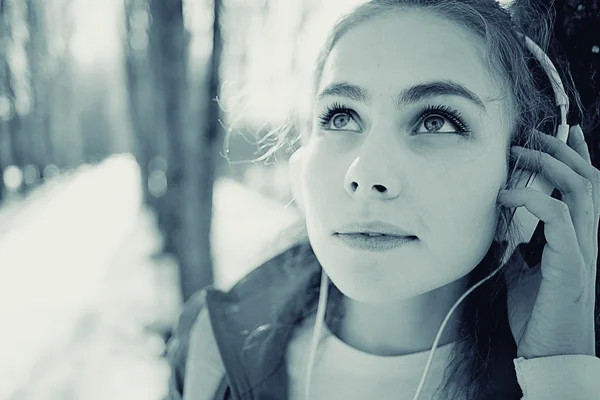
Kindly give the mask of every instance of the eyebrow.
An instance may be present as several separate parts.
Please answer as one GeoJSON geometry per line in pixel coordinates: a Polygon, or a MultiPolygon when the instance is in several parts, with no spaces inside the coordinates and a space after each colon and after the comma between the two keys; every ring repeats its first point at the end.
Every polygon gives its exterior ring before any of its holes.
{"type": "MultiPolygon", "coordinates": [[[[467,99],[485,111],[486,109],[481,99],[474,93],[463,85],[457,82],[448,80],[436,80],[415,85],[403,90],[396,96],[395,101],[398,108],[408,104],[417,102],[437,96],[458,96],[467,99]]],[[[344,82],[329,84],[318,96],[319,100],[327,96],[338,96],[345,97],[368,104],[372,98],[371,94],[364,87],[344,82]]]]}

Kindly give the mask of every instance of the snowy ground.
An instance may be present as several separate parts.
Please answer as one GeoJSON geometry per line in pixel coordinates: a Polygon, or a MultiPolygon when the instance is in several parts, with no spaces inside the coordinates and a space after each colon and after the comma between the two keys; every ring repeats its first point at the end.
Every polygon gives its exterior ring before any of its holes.
{"type": "MultiPolygon", "coordinates": [[[[150,257],[160,249],[162,239],[156,229],[154,215],[142,207],[137,165],[128,155],[114,157],[95,167],[83,167],[74,173],[40,189],[23,201],[0,208],[0,373],[0,399],[94,400],[98,399],[161,400],[167,389],[168,367],[162,357],[165,345],[158,332],[173,323],[178,314],[181,300],[177,287],[177,267],[172,260],[150,257]]],[[[298,220],[293,211],[230,180],[221,180],[215,184],[213,229],[212,236],[216,284],[225,288],[269,255],[261,250],[276,238],[280,229],[298,220]]]]}

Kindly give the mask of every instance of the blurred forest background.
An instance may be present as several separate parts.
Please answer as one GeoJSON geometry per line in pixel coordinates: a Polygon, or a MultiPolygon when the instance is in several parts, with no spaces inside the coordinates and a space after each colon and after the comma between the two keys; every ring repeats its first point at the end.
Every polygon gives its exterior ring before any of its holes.
{"type": "MultiPolygon", "coordinates": [[[[268,255],[261,251],[276,239],[278,230],[297,221],[297,213],[285,206],[290,202],[286,165],[290,146],[271,153],[280,131],[295,139],[294,122],[307,116],[312,67],[321,43],[337,18],[365,0],[0,0],[0,327],[0,399],[160,399],[166,392],[167,364],[163,361],[165,346],[183,301],[210,282],[225,288],[268,255]]],[[[564,63],[568,60],[588,116],[599,115],[600,12],[597,0],[561,0],[554,2],[557,15],[554,33],[562,50],[555,56],[564,63]]],[[[600,165],[599,124],[590,117],[586,134],[594,165],[600,165]]]]}

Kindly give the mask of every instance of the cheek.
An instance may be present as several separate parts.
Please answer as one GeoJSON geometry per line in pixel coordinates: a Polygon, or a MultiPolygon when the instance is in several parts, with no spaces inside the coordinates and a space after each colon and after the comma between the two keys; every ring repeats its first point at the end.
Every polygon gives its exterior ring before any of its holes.
{"type": "Polygon", "coordinates": [[[303,182],[304,184],[303,189],[305,197],[306,212],[310,214],[316,213],[320,213],[322,208],[327,208],[327,198],[328,200],[327,191],[331,190],[330,182],[327,179],[326,173],[316,173],[320,169],[319,165],[312,162],[305,169],[303,176],[303,182]]]}
{"type": "Polygon", "coordinates": [[[497,195],[505,177],[504,168],[499,164],[492,166],[489,162],[484,165],[473,166],[466,170],[456,171],[453,175],[448,174],[437,181],[436,196],[428,196],[424,198],[421,209],[424,213],[423,220],[427,228],[425,240],[430,239],[429,243],[433,251],[442,257],[450,251],[462,253],[462,257],[473,258],[472,262],[478,262],[477,258],[482,257],[492,241],[496,228],[498,217],[496,202],[497,195]],[[486,174],[474,174],[472,169],[477,167],[486,174]]]}
{"type": "Polygon", "coordinates": [[[324,217],[328,214],[328,210],[339,200],[339,195],[344,193],[343,186],[343,179],[344,175],[343,170],[339,165],[336,158],[330,156],[331,153],[322,147],[308,150],[302,174],[303,188],[307,213],[316,213],[320,216],[324,217]]]}

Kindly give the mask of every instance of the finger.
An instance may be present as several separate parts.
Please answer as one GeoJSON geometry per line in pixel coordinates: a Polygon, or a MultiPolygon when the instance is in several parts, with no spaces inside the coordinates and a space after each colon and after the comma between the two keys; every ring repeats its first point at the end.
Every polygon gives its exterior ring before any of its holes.
{"type": "Polygon", "coordinates": [[[575,230],[568,206],[563,202],[527,186],[508,190],[502,190],[498,197],[499,202],[505,206],[514,207],[524,206],[530,212],[544,223],[544,234],[547,243],[543,255],[542,265],[545,269],[541,272],[545,279],[549,279],[557,283],[563,283],[579,287],[583,278],[582,275],[585,271],[581,268],[573,268],[573,262],[582,259],[575,230]]]}
{"type": "Polygon", "coordinates": [[[535,159],[539,159],[539,163],[531,163],[531,168],[534,168],[555,187],[562,193],[563,200],[567,205],[575,230],[577,238],[581,246],[586,252],[585,256],[587,260],[592,257],[592,246],[593,230],[596,224],[595,217],[595,206],[593,200],[593,186],[591,182],[574,171],[566,165],[557,159],[546,153],[524,148],[517,146],[513,146],[512,152],[520,157],[531,160],[535,159]]]}
{"type": "Polygon", "coordinates": [[[573,148],[584,160],[591,164],[591,158],[587,144],[585,140],[584,133],[579,125],[575,125],[569,129],[569,135],[567,140],[567,144],[573,148]]]}
{"type": "Polygon", "coordinates": [[[544,148],[544,152],[548,153],[568,166],[574,171],[587,179],[593,183],[598,180],[596,176],[598,170],[591,165],[587,144],[577,132],[581,132],[581,129],[577,130],[571,127],[571,133],[566,144],[556,137],[536,131],[539,139],[543,142],[544,148]]]}
{"type": "Polygon", "coordinates": [[[544,145],[544,151],[551,155],[565,164],[578,174],[589,180],[592,184],[592,196],[594,204],[595,213],[600,215],[600,172],[591,163],[587,144],[583,138],[581,128],[577,125],[576,127],[572,127],[567,144],[563,143],[559,138],[536,131],[535,132],[544,145]]]}

